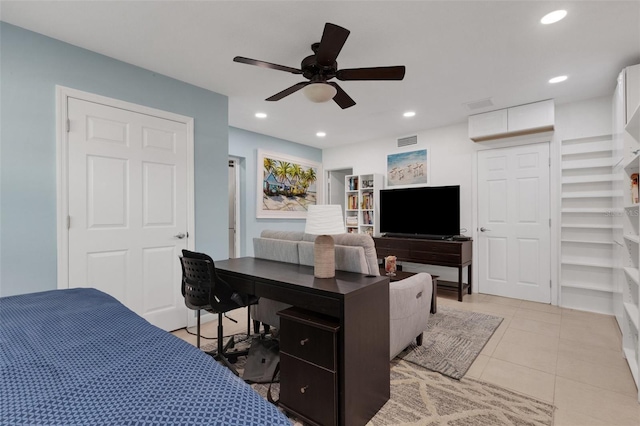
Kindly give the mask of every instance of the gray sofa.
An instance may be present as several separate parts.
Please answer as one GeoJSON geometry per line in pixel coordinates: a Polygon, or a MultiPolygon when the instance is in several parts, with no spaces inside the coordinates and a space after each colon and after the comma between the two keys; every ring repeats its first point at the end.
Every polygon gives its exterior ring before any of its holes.
{"type": "MultiPolygon", "coordinates": [[[[431,275],[423,272],[402,280],[390,283],[390,357],[393,358],[415,340],[419,345],[422,341],[422,333],[426,328],[430,314],[431,300],[433,293],[431,275]]],[[[313,266],[314,262],[314,241],[316,236],[295,231],[284,231],[264,230],[259,238],[254,238],[254,257],[313,266]]],[[[336,258],[336,269],[367,274],[380,275],[374,240],[367,234],[346,234],[334,235],[336,258]]],[[[283,303],[263,298],[258,304],[251,306],[251,316],[254,321],[275,327],[279,327],[279,318],[275,313],[290,306],[283,303]]]]}

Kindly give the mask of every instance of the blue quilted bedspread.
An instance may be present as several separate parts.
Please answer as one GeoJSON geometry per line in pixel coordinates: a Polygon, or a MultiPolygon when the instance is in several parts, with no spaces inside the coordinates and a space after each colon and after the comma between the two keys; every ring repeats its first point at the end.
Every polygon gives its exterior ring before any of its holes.
{"type": "Polygon", "coordinates": [[[118,425],[292,425],[287,418],[240,379],[200,350],[172,335],[151,325],[110,296],[93,289],[69,289],[0,298],[0,424],[57,425],[90,425],[95,424],[118,425]]]}

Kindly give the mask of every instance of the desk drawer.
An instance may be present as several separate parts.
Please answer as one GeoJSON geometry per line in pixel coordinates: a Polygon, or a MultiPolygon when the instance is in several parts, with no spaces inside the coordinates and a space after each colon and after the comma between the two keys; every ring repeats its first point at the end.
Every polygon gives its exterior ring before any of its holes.
{"type": "Polygon", "coordinates": [[[320,425],[337,425],[337,373],[321,368],[297,358],[281,352],[280,356],[281,380],[279,402],[283,407],[320,425]]]}
{"type": "Polygon", "coordinates": [[[281,317],[280,324],[280,351],[333,371],[337,371],[337,332],[339,328],[336,320],[295,308],[290,308],[277,313],[281,317]]]}

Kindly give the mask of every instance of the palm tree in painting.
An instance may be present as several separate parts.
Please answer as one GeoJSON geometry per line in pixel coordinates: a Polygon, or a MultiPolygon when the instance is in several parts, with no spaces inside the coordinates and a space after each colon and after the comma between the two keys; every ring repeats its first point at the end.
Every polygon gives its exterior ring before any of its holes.
{"type": "Polygon", "coordinates": [[[309,187],[312,184],[317,180],[317,176],[315,170],[311,167],[305,171],[303,174],[303,178],[302,179],[301,184],[304,189],[304,194],[306,194],[306,191],[309,187]]]}
{"type": "Polygon", "coordinates": [[[284,193],[286,196],[291,195],[291,190],[290,186],[287,190],[288,185],[286,183],[290,176],[291,172],[292,164],[288,162],[284,161],[279,161],[277,165],[274,170],[276,176],[283,185],[284,193]]]}
{"type": "Polygon", "coordinates": [[[300,182],[304,174],[303,168],[298,164],[292,164],[290,172],[290,179],[294,187],[294,194],[299,194],[304,192],[300,182]]]}

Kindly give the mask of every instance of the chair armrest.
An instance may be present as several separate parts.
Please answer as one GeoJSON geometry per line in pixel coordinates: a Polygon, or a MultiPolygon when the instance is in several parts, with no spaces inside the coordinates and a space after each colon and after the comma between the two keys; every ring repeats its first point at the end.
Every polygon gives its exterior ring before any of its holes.
{"type": "Polygon", "coordinates": [[[390,319],[396,319],[412,316],[416,310],[426,310],[426,314],[429,314],[433,292],[432,276],[428,273],[422,272],[399,281],[390,283],[390,319]]]}

